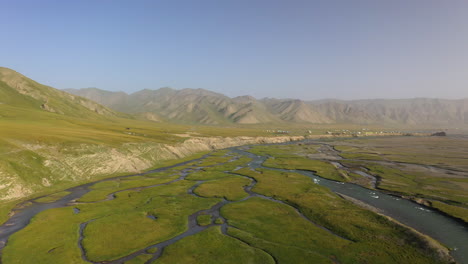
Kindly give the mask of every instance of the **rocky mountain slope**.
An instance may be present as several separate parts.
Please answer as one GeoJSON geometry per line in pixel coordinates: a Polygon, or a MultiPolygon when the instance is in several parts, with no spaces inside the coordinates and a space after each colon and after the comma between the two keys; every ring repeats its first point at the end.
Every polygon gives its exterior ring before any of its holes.
{"type": "Polygon", "coordinates": [[[230,98],[221,94],[201,89],[190,89],[176,90],[169,88],[162,88],[158,90],[144,90],[128,95],[122,92],[113,92],[105,91],[94,88],[89,88],[85,89],[67,89],[64,91],[87,98],[107,106],[118,111],[134,114],[145,115],[151,113],[156,116],[161,120],[166,120],[175,121],[181,123],[218,125],[234,123],[245,124],[268,123],[281,121],[277,116],[273,115],[266,109],[265,105],[253,98],[247,96],[234,98],[230,98]]]}
{"type": "Polygon", "coordinates": [[[346,101],[336,100],[305,101],[294,99],[264,99],[258,100],[249,96],[230,98],[224,95],[201,89],[190,89],[176,90],[169,88],[162,88],[158,90],[143,90],[132,94],[105,91],[94,88],[84,89],[66,89],[67,92],[88,98],[118,111],[135,114],[146,114],[151,113],[161,119],[184,123],[213,124],[227,124],[292,123],[335,124],[370,124],[400,126],[448,126],[453,127],[468,126],[468,99],[454,100],[420,98],[410,99],[386,100],[382,99],[346,101]]]}

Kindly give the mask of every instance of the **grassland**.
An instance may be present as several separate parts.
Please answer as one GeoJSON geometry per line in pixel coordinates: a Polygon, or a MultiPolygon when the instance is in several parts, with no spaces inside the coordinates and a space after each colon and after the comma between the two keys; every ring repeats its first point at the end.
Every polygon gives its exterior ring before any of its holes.
{"type": "Polygon", "coordinates": [[[162,186],[144,190],[138,193],[126,192],[119,194],[115,200],[103,203],[99,206],[91,205],[80,207],[80,210],[89,210],[103,216],[89,223],[84,233],[83,245],[89,259],[96,261],[112,260],[126,255],[134,251],[165,240],[182,233],[187,228],[187,216],[202,209],[207,209],[216,203],[217,199],[203,199],[189,195],[185,192],[192,184],[191,182],[183,181],[166,186],[162,186]],[[147,214],[155,216],[156,220],[150,219],[147,214]],[[119,207],[118,212],[115,208],[119,207]]]}
{"type": "Polygon", "coordinates": [[[264,165],[268,167],[285,169],[292,170],[305,170],[314,171],[318,175],[325,178],[338,181],[342,181],[346,180],[336,167],[331,164],[327,162],[316,160],[311,160],[306,158],[298,157],[292,157],[290,158],[270,158],[266,161],[264,165]]]}
{"type": "Polygon", "coordinates": [[[141,188],[167,183],[175,180],[181,176],[177,175],[156,173],[156,177],[151,174],[144,176],[138,177],[138,176],[127,178],[121,178],[114,180],[104,181],[96,184],[91,187],[92,191],[87,193],[78,200],[78,202],[93,202],[102,200],[106,199],[108,195],[124,190],[135,188],[141,188]]]}
{"type": "Polygon", "coordinates": [[[336,153],[330,154],[323,159],[318,159],[316,154],[321,151],[319,144],[306,145],[296,144],[270,147],[262,146],[255,147],[248,151],[256,154],[269,156],[264,165],[272,168],[308,170],[313,171],[319,176],[338,181],[352,182],[373,189],[370,179],[356,173],[356,170],[364,171],[378,179],[376,188],[409,198],[467,222],[468,216],[468,139],[460,137],[384,137],[382,138],[371,138],[351,139],[327,142],[328,146],[332,147],[336,153]],[[338,168],[332,165],[329,159],[336,159],[346,167],[338,168]]]}
{"type": "Polygon", "coordinates": [[[198,225],[202,226],[206,226],[211,224],[212,220],[212,216],[208,214],[199,214],[201,215],[197,216],[197,221],[198,225]]]}
{"type": "MultiPolygon", "coordinates": [[[[141,175],[103,181],[91,186],[84,203],[77,203],[61,208],[50,209],[37,214],[28,226],[12,235],[2,253],[2,263],[78,263],[111,261],[133,254],[126,263],[144,263],[157,254],[162,254],[152,263],[331,263],[446,263],[419,237],[381,216],[361,208],[314,183],[307,177],[293,172],[280,172],[267,169],[253,170],[246,168],[249,158],[231,159],[237,155],[218,151],[198,164],[210,165],[200,172],[196,165],[184,165],[153,174],[141,175]],[[159,244],[174,238],[179,238],[163,246],[159,244]],[[244,187],[252,184],[253,188],[248,193],[244,187]],[[116,195],[110,199],[102,200],[111,193],[116,195]],[[223,172],[227,171],[244,176],[236,176],[223,172]],[[230,160],[221,159],[227,155],[230,160]],[[80,209],[78,214],[73,208],[80,209]],[[192,188],[195,194],[189,193],[192,188]]],[[[272,146],[271,155],[276,150],[272,146]]]]}
{"type": "Polygon", "coordinates": [[[220,231],[219,227],[212,227],[202,233],[196,234],[168,247],[162,257],[154,262],[154,264],[172,263],[176,264],[197,263],[215,264],[222,263],[275,263],[271,256],[259,249],[250,246],[236,239],[223,235],[220,231]],[[200,245],[204,245],[204,249],[200,251],[200,245]]]}
{"type": "Polygon", "coordinates": [[[368,169],[370,173],[376,176],[380,179],[377,187],[396,194],[409,197],[414,200],[458,218],[468,223],[468,140],[464,137],[410,137],[363,139],[357,139],[331,143],[340,151],[339,155],[347,159],[343,163],[351,167],[362,166],[368,169]]]}
{"type": "Polygon", "coordinates": [[[338,181],[346,181],[345,176],[334,166],[329,162],[307,158],[305,155],[317,153],[317,148],[309,145],[280,145],[278,146],[272,146],[268,147],[262,146],[255,147],[249,150],[251,153],[270,156],[264,164],[264,166],[292,170],[303,170],[314,171],[318,175],[325,178],[338,181]]]}
{"type": "Polygon", "coordinates": [[[241,200],[249,195],[242,188],[250,184],[250,180],[248,179],[236,176],[230,176],[219,179],[206,182],[198,186],[194,191],[197,195],[204,197],[210,197],[223,198],[227,200],[232,201],[241,200]]]}

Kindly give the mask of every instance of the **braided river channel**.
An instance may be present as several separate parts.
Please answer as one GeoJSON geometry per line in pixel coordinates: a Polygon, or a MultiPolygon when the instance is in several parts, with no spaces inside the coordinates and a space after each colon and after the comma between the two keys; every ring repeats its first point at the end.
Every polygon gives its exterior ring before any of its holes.
{"type": "MultiPolygon", "coordinates": [[[[334,181],[322,178],[309,171],[295,170],[283,170],[290,172],[296,172],[309,177],[315,183],[328,188],[338,194],[350,197],[378,209],[382,213],[412,228],[437,240],[447,247],[451,249],[451,254],[458,263],[468,263],[468,226],[463,222],[411,201],[381,192],[377,190],[371,190],[355,184],[334,181]]],[[[32,218],[39,213],[50,208],[73,207],[75,201],[90,191],[90,187],[99,182],[121,178],[136,176],[130,175],[96,181],[68,189],[69,194],[56,201],[47,203],[39,203],[31,200],[20,203],[13,211],[12,215],[0,228],[0,250],[8,244],[8,238],[13,234],[28,225],[32,218]]],[[[183,238],[205,230],[208,226],[202,227],[197,225],[196,216],[201,213],[209,213],[219,216],[219,209],[228,202],[225,200],[202,212],[198,212],[190,216],[188,230],[184,233],[167,241],[146,248],[118,260],[110,261],[105,263],[122,263],[143,253],[150,248],[157,247],[161,249],[183,238]]],[[[235,147],[230,149],[232,153],[249,157],[253,160],[246,165],[252,169],[263,168],[273,170],[281,170],[265,167],[261,164],[269,157],[256,155],[248,152],[248,147],[235,147]]],[[[191,160],[173,166],[161,168],[137,175],[143,175],[156,172],[160,172],[188,164],[198,160],[191,160]]],[[[251,185],[244,188],[250,196],[246,199],[253,196],[260,196],[250,191],[256,182],[252,181],[251,185]]],[[[150,261],[156,260],[163,251],[159,250],[150,261]]],[[[181,169],[180,178],[176,180],[184,179],[186,172],[181,169]]],[[[186,192],[193,195],[194,186],[186,192]]],[[[339,161],[334,161],[334,166],[340,166],[339,161]]],[[[224,234],[227,227],[224,222],[223,226],[224,234]]],[[[83,260],[94,263],[86,259],[83,253],[83,260]]],[[[85,227],[87,223],[83,223],[81,229],[85,227]]],[[[108,199],[116,198],[111,195],[108,199]]],[[[262,197],[268,199],[274,199],[270,197],[262,197]]],[[[79,214],[79,209],[74,212],[79,214]]]]}

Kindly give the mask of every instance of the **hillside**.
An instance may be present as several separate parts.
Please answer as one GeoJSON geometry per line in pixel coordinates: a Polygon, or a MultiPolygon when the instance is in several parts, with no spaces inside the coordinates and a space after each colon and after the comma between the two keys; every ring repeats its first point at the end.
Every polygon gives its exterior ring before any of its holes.
{"type": "MultiPolygon", "coordinates": [[[[118,174],[140,172],[163,163],[165,160],[182,158],[198,152],[250,143],[281,141],[290,140],[290,137],[278,138],[263,138],[267,133],[254,129],[232,128],[178,125],[165,122],[154,114],[144,112],[143,117],[159,122],[150,122],[136,119],[132,116],[116,112],[93,101],[40,84],[10,69],[0,67],[0,220],[3,216],[2,210],[15,204],[14,200],[37,194],[46,190],[50,191],[88,181],[98,177],[107,177],[118,174]]],[[[139,97],[148,96],[143,91],[139,97]]]]}
{"type": "Polygon", "coordinates": [[[201,89],[190,89],[176,90],[169,88],[162,88],[158,90],[144,90],[131,94],[120,92],[112,92],[91,88],[84,89],[67,89],[66,91],[95,101],[118,111],[140,115],[151,113],[159,119],[180,123],[220,125],[231,124],[348,124],[391,126],[410,126],[414,127],[423,126],[464,127],[468,126],[468,99],[452,100],[423,98],[405,99],[383,99],[346,101],[336,100],[303,101],[296,99],[273,99],[267,98],[258,100],[250,96],[245,96],[230,98],[224,95],[201,89]]]}
{"type": "Polygon", "coordinates": [[[57,114],[75,117],[86,116],[89,118],[114,117],[122,117],[126,115],[119,114],[108,108],[88,99],[70,94],[38,83],[10,69],[6,68],[0,67],[0,102],[2,109],[2,114],[7,114],[6,108],[12,107],[26,109],[33,111],[44,111],[57,114]]]}

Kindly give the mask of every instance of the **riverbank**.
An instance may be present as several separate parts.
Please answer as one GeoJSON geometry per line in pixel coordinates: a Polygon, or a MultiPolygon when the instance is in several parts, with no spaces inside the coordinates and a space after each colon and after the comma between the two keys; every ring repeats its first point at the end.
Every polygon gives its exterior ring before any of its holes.
{"type": "Polygon", "coordinates": [[[441,259],[445,259],[449,262],[455,262],[454,258],[450,254],[450,250],[445,246],[438,241],[422,233],[407,225],[401,223],[389,216],[385,215],[383,211],[375,207],[365,203],[359,200],[343,194],[338,193],[339,196],[367,210],[373,211],[373,212],[385,217],[389,220],[407,229],[427,244],[423,245],[430,250],[436,251],[441,259]]]}
{"type": "Polygon", "coordinates": [[[466,224],[444,214],[440,214],[436,211],[412,201],[399,198],[394,195],[389,195],[377,189],[370,189],[371,186],[362,187],[359,185],[347,183],[355,177],[364,177],[354,172],[357,170],[363,169],[361,163],[346,163],[347,159],[342,158],[340,159],[335,156],[336,153],[330,152],[330,148],[326,147],[327,153],[323,154],[323,142],[311,142],[304,144],[299,144],[281,145],[269,148],[259,146],[249,150],[256,155],[269,156],[264,165],[268,168],[283,169],[287,171],[294,170],[301,170],[303,174],[309,176],[317,184],[325,186],[338,193],[347,195],[362,201],[369,205],[381,209],[384,214],[392,218],[405,225],[410,226],[417,230],[421,233],[426,234],[448,246],[452,250],[451,252],[462,264],[468,261],[463,252],[468,252],[466,245],[466,241],[468,241],[467,226],[466,224]],[[340,163],[344,163],[350,167],[334,166],[331,163],[337,163],[337,159],[340,163]],[[313,161],[312,157],[321,159],[313,161]],[[316,175],[323,177],[319,179],[316,175]],[[330,160],[330,156],[335,157],[330,160]],[[347,177],[342,176],[347,173],[347,177]]]}

